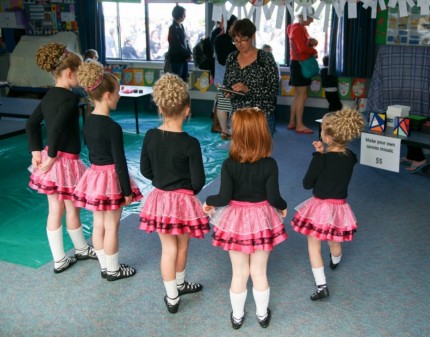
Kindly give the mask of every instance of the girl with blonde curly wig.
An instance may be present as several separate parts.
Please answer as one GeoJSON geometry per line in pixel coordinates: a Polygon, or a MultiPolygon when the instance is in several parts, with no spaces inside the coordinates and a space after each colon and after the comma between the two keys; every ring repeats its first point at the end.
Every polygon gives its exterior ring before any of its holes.
{"type": "Polygon", "coordinates": [[[85,171],[85,166],[79,158],[81,146],[79,123],[79,96],[70,90],[78,86],[77,77],[77,70],[82,61],[81,57],[75,53],[67,49],[65,45],[53,42],[43,46],[37,51],[35,59],[38,66],[43,70],[51,73],[55,80],[55,86],[50,88],[27,122],[26,129],[29,146],[32,156],[32,171],[29,186],[40,193],[47,195],[49,208],[47,223],[47,234],[49,243],[54,260],[54,273],[60,273],[68,269],[78,260],[97,259],[94,249],[86,243],[80,219],[80,209],[75,207],[73,200],[73,190],[85,171]],[[67,230],[75,247],[75,257],[70,257],[65,254],[63,242],[62,218],[66,211],[66,222],[67,230]],[[44,119],[47,132],[45,149],[42,145],[43,143],[41,128],[41,123],[44,119]]]}
{"type": "Polygon", "coordinates": [[[84,128],[84,136],[89,152],[89,158],[91,165],[77,185],[74,191],[75,205],[84,208],[93,212],[93,243],[101,268],[101,277],[109,281],[113,281],[133,276],[137,270],[127,265],[119,264],[118,251],[118,230],[123,206],[128,206],[131,202],[140,200],[142,196],[134,182],[130,179],[123,144],[123,133],[120,125],[111,119],[109,110],[115,110],[120,97],[119,93],[120,87],[118,80],[113,74],[105,71],[102,65],[95,61],[83,63],[79,68],[78,75],[78,81],[94,104],[94,109],[86,121],[84,128]]]}
{"type": "Polygon", "coordinates": [[[327,241],[330,248],[330,268],[334,270],[338,267],[342,256],[341,242],[353,240],[357,227],[356,219],[346,200],[350,181],[357,158],[353,152],[347,148],[348,143],[354,139],[359,137],[364,126],[364,119],[358,111],[349,108],[345,108],[339,111],[326,114],[322,121],[321,141],[315,141],[311,144],[316,148],[312,160],[303,181],[304,189],[313,189],[313,197],[305,201],[296,207],[297,212],[293,218],[291,224],[294,230],[307,236],[310,261],[317,289],[309,298],[313,301],[319,300],[329,296],[321,253],[321,241],[327,241]]]}
{"type": "Polygon", "coordinates": [[[233,273],[230,290],[230,298],[232,309],[230,318],[233,329],[239,329],[244,321],[244,307],[247,295],[247,283],[250,275],[253,283],[253,296],[255,301],[257,318],[261,327],[267,328],[271,319],[271,312],[268,307],[270,295],[270,289],[266,271],[270,252],[274,247],[287,239],[287,234],[282,219],[287,213],[287,202],[280,196],[278,180],[278,167],[276,161],[270,157],[272,149],[272,139],[264,112],[256,108],[244,108],[234,112],[232,119],[232,142],[230,148],[229,158],[224,161],[221,172],[221,182],[219,194],[207,197],[203,208],[206,213],[211,215],[211,221],[214,226],[214,232],[212,244],[229,252],[233,273]]]}
{"type": "Polygon", "coordinates": [[[166,73],[155,84],[153,88],[153,99],[163,120],[162,124],[158,128],[148,130],[145,136],[141,153],[140,170],[143,176],[151,181],[154,188],[148,195],[140,214],[140,229],[149,233],[158,232],[162,247],[161,266],[162,276],[166,291],[164,301],[169,312],[173,314],[177,312],[180,304],[180,296],[190,293],[201,291],[203,287],[200,283],[193,283],[185,281],[185,270],[187,259],[189,238],[203,238],[210,230],[208,218],[202,211],[200,202],[195,195],[199,193],[205,184],[205,176],[200,145],[198,140],[184,132],[182,126],[190,111],[190,98],[187,84],[176,75],[166,73]]]}

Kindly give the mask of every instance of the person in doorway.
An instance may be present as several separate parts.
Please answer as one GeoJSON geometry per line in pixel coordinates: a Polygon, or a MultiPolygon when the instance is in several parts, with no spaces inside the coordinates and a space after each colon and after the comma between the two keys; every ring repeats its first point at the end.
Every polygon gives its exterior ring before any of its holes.
{"type": "Polygon", "coordinates": [[[329,74],[329,59],[327,55],[323,57],[323,67],[320,71],[322,86],[325,92],[325,96],[329,104],[328,112],[332,112],[337,111],[342,109],[342,104],[340,100],[338,89],[338,80],[336,75],[329,74]]]}
{"type": "Polygon", "coordinates": [[[78,68],[82,62],[82,57],[73,52],[68,50],[64,44],[53,42],[40,47],[36,54],[36,63],[41,69],[51,73],[55,80],[55,86],[49,89],[36,109],[32,114],[26,124],[26,130],[29,146],[32,156],[32,171],[29,186],[38,192],[47,195],[49,209],[47,223],[47,233],[49,245],[54,259],[54,273],[61,273],[68,269],[79,260],[97,259],[94,249],[88,245],[85,239],[80,218],[80,209],[74,206],[73,191],[85,171],[85,166],[79,158],[81,146],[79,123],[79,96],[72,92],[72,88],[78,88],[77,74],[78,68]],[[66,256],[63,241],[62,216],[66,213],[66,222],[67,230],[75,248],[75,256],[66,256]],[[43,141],[41,126],[42,121],[45,121],[47,133],[45,150],[42,145],[43,141]]]}
{"type": "Polygon", "coordinates": [[[301,134],[313,134],[314,131],[306,127],[303,122],[304,105],[307,98],[307,93],[308,87],[311,83],[311,79],[305,78],[302,73],[301,66],[299,62],[307,59],[310,57],[317,57],[317,52],[315,48],[318,42],[316,39],[310,37],[305,26],[309,26],[313,21],[314,17],[312,13],[308,13],[305,18],[303,14],[296,15],[296,23],[288,25],[287,29],[290,45],[290,58],[291,62],[290,67],[290,85],[295,88],[293,101],[290,108],[290,118],[288,126],[288,130],[295,130],[296,133],[301,134]]]}
{"type": "Polygon", "coordinates": [[[172,13],[173,21],[171,26],[169,28],[168,38],[169,46],[168,53],[170,57],[170,61],[171,71],[179,76],[183,81],[187,83],[188,79],[188,62],[191,61],[192,52],[191,52],[183,23],[186,17],[186,11],[184,7],[177,5],[173,8],[172,13]]]}
{"type": "MultiPolygon", "coordinates": [[[[233,15],[227,20],[227,31],[217,36],[214,41],[215,61],[215,75],[214,82],[215,86],[222,85],[224,80],[225,68],[226,61],[229,54],[238,50],[232,42],[232,39],[228,32],[233,24],[237,19],[237,17],[233,15]]],[[[225,140],[232,139],[228,128],[228,119],[232,112],[232,108],[230,98],[224,97],[223,93],[218,93],[216,100],[216,116],[219,122],[221,130],[221,138],[225,140]]]]}

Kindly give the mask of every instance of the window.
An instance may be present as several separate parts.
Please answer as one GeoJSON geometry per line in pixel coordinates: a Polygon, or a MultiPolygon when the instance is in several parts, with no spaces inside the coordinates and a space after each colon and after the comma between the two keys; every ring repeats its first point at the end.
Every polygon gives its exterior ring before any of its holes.
{"type": "Polygon", "coordinates": [[[106,57],[110,58],[127,59],[125,60],[135,59],[146,60],[146,43],[145,20],[145,8],[144,3],[121,3],[107,2],[103,4],[103,11],[105,19],[105,31],[106,57]]]}
{"type": "MultiPolygon", "coordinates": [[[[163,60],[168,48],[168,29],[172,22],[171,12],[175,4],[171,2],[167,3],[160,3],[160,0],[148,1],[136,4],[128,3],[103,2],[103,7],[105,22],[106,58],[125,60],[135,59],[142,60],[163,60]],[[147,51],[146,41],[149,41],[149,47],[147,51]],[[146,33],[145,26],[149,27],[146,33]]],[[[260,26],[256,34],[256,45],[259,49],[265,44],[269,44],[272,48],[275,59],[279,64],[286,64],[287,57],[286,52],[287,39],[285,22],[287,13],[285,13],[281,28],[276,28],[277,8],[273,11],[271,18],[267,19],[261,7],[255,9],[261,10],[260,21],[260,26]]],[[[210,33],[206,31],[206,7],[213,4],[180,3],[186,10],[186,18],[183,24],[187,33],[191,50],[202,37],[210,33]]],[[[319,56],[318,61],[322,63],[322,56],[328,53],[330,34],[323,32],[323,20],[325,13],[325,8],[320,15],[321,20],[316,20],[307,28],[310,35],[319,41],[317,48],[319,56]]],[[[247,3],[244,8],[234,7],[232,13],[238,17],[245,17],[245,13],[249,13],[252,7],[251,3],[247,3]]],[[[226,11],[231,11],[233,5],[229,2],[225,2],[226,11]]],[[[328,27],[330,28],[331,15],[328,27]]],[[[327,7],[331,10],[331,6],[327,7]]]]}
{"type": "MultiPolygon", "coordinates": [[[[144,1],[140,4],[104,2],[103,8],[105,23],[106,58],[111,59],[111,58],[125,60],[135,59],[142,60],[162,60],[168,49],[168,31],[172,21],[171,13],[175,3],[148,3],[146,7],[144,1]],[[149,49],[147,52],[146,41],[146,35],[145,24],[147,18],[149,29],[149,49]],[[148,10],[145,16],[145,8],[148,10]]],[[[190,48],[194,46],[201,37],[205,36],[205,5],[185,4],[179,4],[186,9],[186,18],[183,24],[188,36],[190,48]]]]}

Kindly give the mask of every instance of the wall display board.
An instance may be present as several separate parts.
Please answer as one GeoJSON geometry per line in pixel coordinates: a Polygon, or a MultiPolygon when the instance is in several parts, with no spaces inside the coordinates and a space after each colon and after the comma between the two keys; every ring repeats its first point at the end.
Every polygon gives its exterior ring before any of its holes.
{"type": "Polygon", "coordinates": [[[51,0],[47,1],[29,0],[24,0],[24,8],[28,21],[29,28],[27,34],[30,35],[49,35],[64,31],[71,31],[78,32],[78,27],[75,12],[75,0],[51,0]]]}
{"type": "Polygon", "coordinates": [[[406,45],[417,46],[430,46],[430,16],[422,16],[420,7],[416,6],[412,7],[408,16],[401,17],[401,12],[396,8],[388,8],[388,10],[386,40],[386,44],[406,45]]]}

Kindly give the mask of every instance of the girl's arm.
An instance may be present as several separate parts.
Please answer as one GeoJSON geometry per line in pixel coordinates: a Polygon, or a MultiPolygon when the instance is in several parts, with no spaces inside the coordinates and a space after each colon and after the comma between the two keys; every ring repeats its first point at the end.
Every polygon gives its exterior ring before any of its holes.
{"type": "Polygon", "coordinates": [[[148,139],[148,135],[151,132],[147,132],[144,139],[141,152],[140,165],[140,171],[143,176],[148,179],[152,181],[154,177],[154,175],[152,169],[151,162],[147,151],[148,139]]]}
{"type": "Polygon", "coordinates": [[[39,104],[31,115],[26,124],[26,131],[29,149],[33,156],[33,160],[35,160],[35,156],[38,157],[38,164],[40,163],[41,159],[40,151],[43,149],[42,134],[41,129],[41,125],[40,125],[44,118],[41,107],[41,102],[39,104]]]}
{"type": "Polygon", "coordinates": [[[230,169],[228,163],[228,159],[224,161],[221,171],[221,178],[220,189],[218,194],[207,197],[206,202],[207,205],[219,207],[228,205],[228,204],[232,198],[233,192],[233,181],[230,169]]]}
{"type": "Polygon", "coordinates": [[[312,189],[316,183],[318,177],[320,173],[323,168],[323,155],[319,152],[315,152],[312,159],[307,172],[303,180],[303,187],[306,189],[312,189]]]}
{"type": "Polygon", "coordinates": [[[204,186],[205,180],[205,175],[202,157],[201,149],[200,144],[197,139],[191,137],[192,141],[189,148],[189,167],[191,179],[191,183],[194,193],[194,194],[198,194],[204,186]]]}
{"type": "Polygon", "coordinates": [[[267,199],[270,205],[271,205],[277,209],[282,211],[287,209],[287,202],[281,197],[279,189],[279,178],[278,167],[276,162],[273,158],[269,158],[267,162],[267,168],[265,167],[267,173],[265,173],[266,177],[266,193],[267,199]]]}
{"type": "Polygon", "coordinates": [[[132,192],[130,183],[130,179],[124,150],[123,139],[123,133],[121,128],[117,123],[113,124],[110,131],[111,151],[115,166],[115,170],[117,174],[120,184],[122,192],[125,197],[131,196],[132,192]]]}

